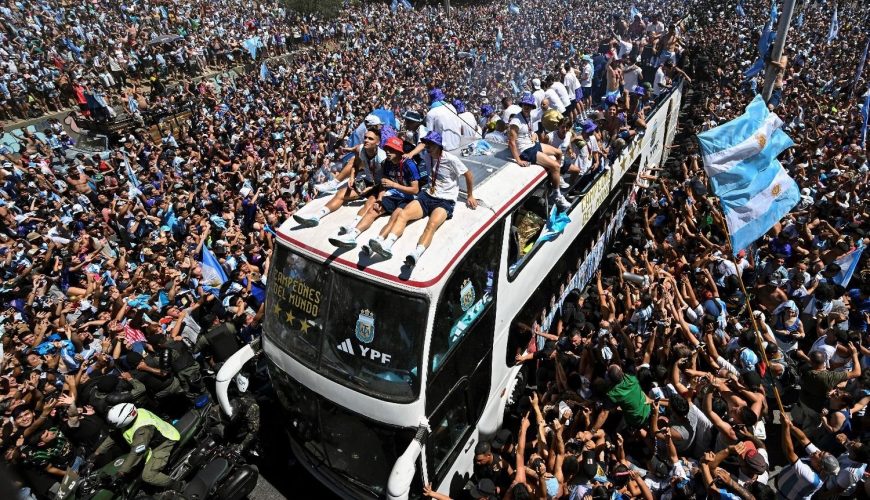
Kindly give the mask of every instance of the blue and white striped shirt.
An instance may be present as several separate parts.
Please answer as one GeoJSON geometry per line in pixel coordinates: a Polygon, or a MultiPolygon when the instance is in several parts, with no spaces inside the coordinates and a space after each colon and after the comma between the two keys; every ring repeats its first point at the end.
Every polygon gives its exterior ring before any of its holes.
{"type": "MultiPolygon", "coordinates": [[[[807,459],[800,459],[793,463],[783,468],[777,478],[776,484],[778,491],[778,498],[786,500],[809,500],[815,492],[821,489],[823,483],[820,477],[810,466],[807,459]]],[[[809,456],[819,450],[811,443],[806,448],[806,452],[809,456]]]]}

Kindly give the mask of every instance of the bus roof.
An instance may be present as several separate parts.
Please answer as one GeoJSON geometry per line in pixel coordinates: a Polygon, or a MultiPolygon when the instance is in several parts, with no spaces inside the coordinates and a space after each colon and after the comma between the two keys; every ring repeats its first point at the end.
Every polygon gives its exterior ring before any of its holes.
{"type": "MultiPolygon", "coordinates": [[[[375,237],[388,221],[388,217],[381,217],[366,231],[357,237],[357,247],[350,250],[335,248],[327,239],[337,234],[340,226],[351,223],[362,202],[348,204],[320,220],[318,227],[302,228],[291,216],[280,227],[277,233],[280,240],[289,247],[316,260],[371,280],[388,282],[392,285],[418,292],[437,284],[440,280],[449,276],[449,272],[475,241],[509,211],[511,207],[523,199],[545,176],[544,170],[537,166],[523,168],[513,162],[505,145],[493,144],[493,155],[461,157],[474,176],[474,195],[478,202],[477,210],[466,207],[464,185],[451,220],[446,221],[436,233],[430,247],[412,270],[404,264],[405,256],[413,251],[426,225],[426,220],[416,221],[408,225],[403,235],[393,246],[393,257],[388,260],[365,254],[361,249],[371,238],[375,237]]],[[[322,196],[309,203],[298,212],[302,215],[313,214],[327,203],[331,196],[322,196]]]]}

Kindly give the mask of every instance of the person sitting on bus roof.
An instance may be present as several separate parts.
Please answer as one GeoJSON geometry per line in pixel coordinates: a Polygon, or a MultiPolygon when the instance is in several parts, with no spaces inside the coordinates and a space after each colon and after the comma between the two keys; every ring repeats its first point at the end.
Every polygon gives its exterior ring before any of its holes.
{"type": "Polygon", "coordinates": [[[532,126],[531,111],[536,108],[534,97],[530,94],[524,94],[520,100],[521,112],[513,117],[509,123],[509,147],[515,162],[523,167],[527,167],[534,163],[538,164],[548,172],[552,190],[551,199],[561,211],[566,211],[570,208],[570,204],[559,191],[561,183],[560,169],[562,161],[562,151],[550,145],[540,143],[532,126]]]}
{"type": "MultiPolygon", "coordinates": [[[[345,153],[353,153],[358,154],[365,141],[365,135],[369,130],[376,129],[379,133],[379,146],[383,147],[387,139],[397,135],[395,129],[390,125],[383,122],[377,115],[370,114],[365,117],[363,123],[352,133],[359,143],[355,146],[342,148],[345,153]]],[[[320,193],[329,193],[336,192],[343,181],[349,178],[352,171],[352,163],[345,164],[341,171],[330,180],[314,185],[315,189],[320,193]]]]}
{"type": "Polygon", "coordinates": [[[356,237],[371,226],[375,219],[385,214],[392,214],[397,208],[402,208],[414,200],[414,196],[419,192],[420,176],[416,163],[411,159],[403,159],[404,143],[399,137],[390,137],[384,147],[387,157],[383,165],[384,173],[380,186],[376,186],[377,193],[377,200],[372,207],[364,206],[360,209],[350,226],[344,226],[339,230],[340,236],[329,238],[329,242],[338,247],[347,248],[354,248],[356,244],[356,237]]]}
{"type": "Polygon", "coordinates": [[[381,184],[381,179],[383,175],[383,163],[386,159],[386,152],[378,146],[381,132],[376,128],[370,128],[365,134],[362,146],[348,163],[348,168],[352,169],[354,181],[338,190],[331,200],[312,216],[293,215],[294,219],[303,227],[313,227],[318,225],[320,219],[339,208],[346,202],[367,197],[363,210],[371,209],[377,199],[377,193],[373,188],[381,184]]]}
{"type": "Polygon", "coordinates": [[[406,264],[414,266],[431,242],[435,232],[445,221],[451,218],[459,192],[459,177],[464,175],[467,188],[466,205],[475,210],[477,202],[473,195],[473,175],[458,157],[445,151],[439,133],[431,131],[421,141],[427,146],[422,157],[430,177],[429,186],[426,190],[419,193],[418,198],[404,207],[393,212],[390,220],[377,237],[370,240],[368,245],[370,249],[387,259],[392,257],[391,249],[396,240],[402,235],[408,222],[429,217],[427,225],[418,242],[416,249],[406,257],[406,264]]]}

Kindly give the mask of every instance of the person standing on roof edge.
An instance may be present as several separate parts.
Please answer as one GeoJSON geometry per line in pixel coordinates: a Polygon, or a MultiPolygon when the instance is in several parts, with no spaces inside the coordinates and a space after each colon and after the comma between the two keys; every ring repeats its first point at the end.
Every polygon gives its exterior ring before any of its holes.
{"type": "Polygon", "coordinates": [[[356,244],[356,237],[371,226],[375,219],[385,214],[389,215],[413,201],[420,190],[420,175],[414,160],[402,158],[405,143],[398,137],[391,137],[387,142],[384,148],[387,158],[383,165],[384,174],[380,185],[373,190],[377,193],[377,201],[369,208],[368,203],[359,210],[356,217],[350,225],[340,227],[339,236],[329,238],[329,242],[338,247],[345,248],[354,248],[356,244]]]}
{"type": "Polygon", "coordinates": [[[527,167],[534,163],[544,168],[548,174],[551,186],[551,201],[557,205],[560,211],[566,211],[570,208],[570,204],[559,191],[561,183],[560,169],[562,161],[562,152],[553,146],[539,142],[537,136],[532,127],[531,111],[535,108],[535,100],[531,94],[526,94],[520,99],[521,112],[513,117],[509,123],[509,148],[515,162],[523,167],[527,167]]]}
{"type": "MultiPolygon", "coordinates": [[[[437,87],[429,91],[430,103],[430,108],[425,117],[425,124],[428,131],[433,132],[437,132],[443,139],[443,145],[445,150],[451,151],[459,148],[461,140],[462,121],[453,105],[445,101],[445,95],[442,90],[437,87]]],[[[411,157],[416,155],[423,151],[426,146],[422,142],[405,157],[411,157]]]]}
{"type": "Polygon", "coordinates": [[[362,146],[348,163],[346,168],[352,169],[354,181],[338,190],[331,200],[312,216],[304,216],[296,214],[292,217],[303,227],[313,227],[319,224],[320,219],[336,210],[346,202],[367,198],[362,210],[363,214],[371,208],[377,200],[377,196],[383,174],[383,164],[387,156],[385,151],[378,146],[380,139],[380,130],[372,128],[366,132],[362,146]]]}
{"type": "Polygon", "coordinates": [[[422,155],[425,168],[430,174],[430,183],[427,189],[419,193],[418,198],[404,207],[393,212],[390,220],[377,237],[369,240],[369,249],[387,259],[392,257],[392,246],[403,233],[408,223],[429,216],[427,225],[419,240],[415,250],[407,256],[405,261],[407,265],[414,266],[431,243],[434,234],[443,223],[451,218],[459,192],[459,177],[464,175],[467,188],[466,206],[474,210],[477,206],[477,202],[473,195],[473,175],[459,158],[444,150],[442,138],[438,132],[431,131],[420,141],[426,148],[422,155]]]}

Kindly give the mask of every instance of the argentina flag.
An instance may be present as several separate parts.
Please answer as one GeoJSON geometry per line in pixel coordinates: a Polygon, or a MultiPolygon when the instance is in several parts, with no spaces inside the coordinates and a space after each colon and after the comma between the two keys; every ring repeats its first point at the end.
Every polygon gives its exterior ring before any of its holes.
{"type": "Polygon", "coordinates": [[[202,285],[204,290],[216,296],[219,295],[220,288],[228,279],[227,275],[212,251],[204,244],[202,250],[201,272],[202,274],[202,285]]]}
{"type": "Polygon", "coordinates": [[[800,201],[799,187],[775,158],[794,143],[781,129],[782,120],[774,114],[769,112],[761,96],[756,97],[741,116],[727,123],[698,135],[705,169],[709,177],[713,191],[720,199],[732,242],[732,249],[735,254],[749,245],[764,234],[800,201]]]}

